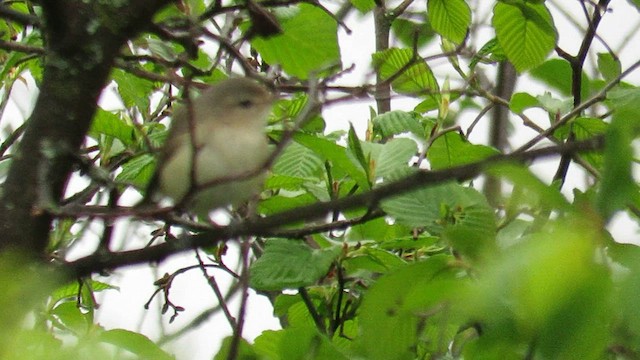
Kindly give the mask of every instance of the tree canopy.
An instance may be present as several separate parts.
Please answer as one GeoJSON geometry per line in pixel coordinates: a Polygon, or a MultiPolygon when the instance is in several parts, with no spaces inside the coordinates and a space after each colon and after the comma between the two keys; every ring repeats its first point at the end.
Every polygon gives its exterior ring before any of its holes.
{"type": "Polygon", "coordinates": [[[471,0],[355,0],[338,2],[301,0],[183,1],[155,0],[14,0],[0,2],[0,183],[0,282],[4,290],[0,302],[0,359],[105,358],[174,358],[163,343],[192,331],[212,313],[223,312],[231,330],[214,359],[431,359],[486,358],[635,359],[640,357],[640,313],[634,304],[640,294],[640,254],[635,237],[613,238],[611,220],[624,213],[627,226],[637,228],[640,211],[634,152],[640,126],[640,87],[629,77],[640,65],[633,43],[635,24],[629,34],[603,34],[604,21],[639,24],[639,1],[471,0]],[[174,109],[200,89],[230,76],[248,76],[270,85],[280,96],[270,115],[266,132],[274,151],[261,170],[268,173],[260,198],[228,211],[227,226],[185,214],[179,206],[130,202],[145,196],[174,109]],[[113,274],[133,264],[154,267],[173,254],[194,253],[193,263],[158,278],[149,300],[163,301],[162,312],[170,323],[187,310],[169,294],[175,279],[190,271],[202,273],[218,302],[185,328],[173,329],[161,340],[128,329],[107,329],[95,321],[99,293],[117,288],[113,274]],[[268,298],[283,327],[248,340],[244,334],[247,295],[252,290],[268,298]],[[365,23],[372,18],[369,38],[376,50],[362,55],[368,64],[350,64],[345,58],[361,50],[342,47],[340,40],[365,23]],[[21,82],[39,94],[28,118],[11,117],[8,109],[21,82]],[[326,111],[344,103],[360,110],[349,116],[326,111]],[[543,160],[554,165],[548,178],[531,168],[543,160]],[[216,269],[233,281],[229,288],[220,287],[216,269]],[[112,107],[98,105],[100,96],[111,97],[112,107]],[[367,125],[359,130],[353,120],[367,125]]]}

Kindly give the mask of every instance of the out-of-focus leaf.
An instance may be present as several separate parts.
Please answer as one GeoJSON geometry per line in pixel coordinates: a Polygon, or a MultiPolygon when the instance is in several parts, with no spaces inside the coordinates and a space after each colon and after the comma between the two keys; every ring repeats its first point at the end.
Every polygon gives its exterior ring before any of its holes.
{"type": "MultiPolygon", "coordinates": [[[[550,59],[530,71],[530,75],[534,78],[559,91],[560,95],[567,96],[571,95],[572,87],[572,70],[570,65],[566,60],[560,59],[550,59]]],[[[581,91],[581,95],[583,99],[587,97],[590,91],[589,86],[589,79],[586,73],[582,72],[581,91]]]]}
{"type": "Polygon", "coordinates": [[[452,257],[444,255],[438,255],[421,262],[410,264],[379,278],[367,293],[359,310],[360,335],[356,341],[356,347],[363,358],[374,360],[391,360],[414,359],[415,355],[414,349],[422,345],[421,341],[425,341],[420,335],[421,321],[430,321],[418,315],[436,309],[438,304],[449,302],[456,297],[456,287],[463,284],[463,278],[458,275],[458,270],[450,266],[452,257]]]}
{"type": "Polygon", "coordinates": [[[392,86],[394,90],[400,93],[417,94],[425,92],[429,94],[434,94],[438,92],[439,87],[436,79],[426,62],[422,60],[416,60],[412,49],[405,48],[401,49],[395,47],[372,54],[373,64],[383,81],[393,77],[392,86]]]}
{"type": "Polygon", "coordinates": [[[336,247],[325,249],[314,250],[301,241],[280,239],[269,239],[267,243],[263,254],[251,267],[251,278],[250,283],[253,288],[260,290],[280,290],[290,288],[294,289],[313,284],[328,272],[330,266],[341,251],[341,247],[336,247]]]}
{"type": "Polygon", "coordinates": [[[441,169],[470,163],[482,160],[486,158],[499,153],[496,149],[482,145],[475,145],[470,143],[457,132],[448,132],[435,140],[429,149],[427,156],[433,170],[441,169]]]}
{"type": "Polygon", "coordinates": [[[128,351],[136,355],[142,359],[147,359],[170,360],[175,358],[161,349],[161,348],[147,337],[139,333],[122,329],[114,329],[100,333],[99,338],[100,341],[111,344],[128,351]]]}
{"type": "Polygon", "coordinates": [[[392,21],[391,28],[393,33],[401,42],[404,46],[411,47],[413,46],[417,36],[417,41],[416,46],[421,47],[433,39],[435,35],[434,31],[431,27],[429,22],[425,19],[420,22],[416,22],[401,18],[397,18],[392,21]]]}
{"type": "Polygon", "coordinates": [[[598,69],[606,81],[612,81],[618,77],[621,72],[621,65],[620,60],[616,57],[609,53],[598,53],[598,59],[597,61],[598,65],[598,69]]]}
{"type": "Polygon", "coordinates": [[[531,349],[533,357],[561,359],[599,359],[606,350],[608,340],[606,319],[609,311],[611,284],[606,269],[593,257],[600,232],[593,223],[585,219],[562,219],[544,232],[533,236],[528,240],[508,248],[504,254],[496,257],[482,277],[471,286],[472,291],[461,298],[465,299],[470,318],[482,325],[483,335],[465,350],[465,358],[513,358],[518,349],[531,349]],[[535,348],[528,347],[533,340],[536,344],[535,348]]]}
{"type": "Polygon", "coordinates": [[[292,17],[279,19],[283,32],[282,34],[268,38],[256,37],[251,40],[252,45],[267,63],[274,65],[278,64],[282,66],[283,70],[293,76],[306,80],[311,72],[325,69],[329,66],[339,65],[340,59],[340,54],[337,37],[337,23],[333,18],[320,8],[309,4],[300,4],[292,17]]]}

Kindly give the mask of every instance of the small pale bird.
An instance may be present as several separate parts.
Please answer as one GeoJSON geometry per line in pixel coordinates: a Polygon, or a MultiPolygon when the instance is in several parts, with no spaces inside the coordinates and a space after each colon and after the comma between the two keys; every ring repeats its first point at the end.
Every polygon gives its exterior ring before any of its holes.
{"type": "Polygon", "coordinates": [[[260,190],[263,183],[266,169],[262,169],[270,153],[265,133],[266,119],[276,98],[267,88],[256,81],[246,78],[230,78],[217,83],[193,100],[189,106],[185,105],[176,110],[173,117],[167,140],[161,151],[156,172],[149,189],[153,195],[155,186],[158,192],[196,214],[206,216],[212,210],[230,205],[235,206],[255,196],[260,190]],[[215,182],[219,179],[230,179],[223,182],[215,182]],[[242,177],[252,172],[252,177],[242,177]]]}

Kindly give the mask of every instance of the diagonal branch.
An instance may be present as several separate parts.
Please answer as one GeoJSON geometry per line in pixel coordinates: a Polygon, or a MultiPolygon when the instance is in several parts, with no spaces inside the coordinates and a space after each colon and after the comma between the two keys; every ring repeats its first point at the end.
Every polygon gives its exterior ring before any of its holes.
{"type": "Polygon", "coordinates": [[[383,200],[421,187],[453,180],[463,181],[475,178],[488,168],[498,163],[515,162],[526,162],[541,158],[602,149],[604,145],[603,137],[599,136],[588,140],[555,146],[546,147],[525,152],[518,152],[504,155],[500,154],[478,162],[438,171],[419,171],[401,180],[378,187],[368,192],[327,202],[322,202],[282,212],[263,218],[251,219],[224,227],[217,228],[194,235],[185,235],[173,241],[146,248],[112,253],[107,256],[103,254],[95,254],[70,262],[58,265],[71,277],[84,276],[105,269],[115,268],[152,261],[160,261],[171,255],[185,250],[214,244],[223,240],[242,236],[268,234],[287,224],[303,220],[310,220],[325,216],[333,211],[341,211],[363,207],[371,208],[383,200]]]}

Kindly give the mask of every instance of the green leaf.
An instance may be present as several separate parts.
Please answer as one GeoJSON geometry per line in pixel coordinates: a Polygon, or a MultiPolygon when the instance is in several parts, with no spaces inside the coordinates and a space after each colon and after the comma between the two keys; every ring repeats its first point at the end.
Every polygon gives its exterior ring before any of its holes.
{"type": "Polygon", "coordinates": [[[633,151],[631,144],[640,122],[638,118],[640,114],[637,110],[623,108],[632,104],[623,103],[618,111],[614,112],[612,121],[605,136],[605,142],[606,146],[604,151],[603,168],[598,196],[596,202],[597,209],[602,217],[608,221],[616,211],[624,208],[635,201],[639,200],[638,191],[640,190],[632,175],[633,151]]]}
{"type": "MultiPolygon", "coordinates": [[[[414,107],[414,111],[421,114],[434,110],[439,109],[441,105],[441,99],[437,96],[430,96],[414,107]]],[[[453,90],[448,93],[450,98],[449,99],[449,103],[453,103],[453,102],[461,97],[461,92],[453,90]]],[[[426,133],[430,131],[431,127],[428,127],[426,133]]],[[[462,103],[461,101],[461,106],[464,106],[464,99],[462,103]]]]}
{"type": "Polygon", "coordinates": [[[275,162],[272,170],[274,174],[289,176],[304,179],[318,177],[323,165],[322,159],[313,151],[306,147],[294,142],[288,145],[275,162]]]}
{"type": "Polygon", "coordinates": [[[406,261],[397,255],[386,250],[369,247],[365,247],[359,251],[352,254],[342,262],[343,265],[348,274],[358,274],[359,271],[364,270],[375,273],[386,273],[392,270],[406,265],[406,261]]]}
{"type": "Polygon", "coordinates": [[[470,69],[474,69],[476,65],[480,62],[485,63],[498,62],[506,60],[506,56],[497,38],[493,38],[483,45],[479,51],[473,56],[469,65],[470,69]]]}
{"type": "Polygon", "coordinates": [[[521,113],[525,110],[529,108],[540,106],[540,104],[537,98],[533,96],[528,93],[517,93],[513,94],[509,104],[509,108],[515,113],[521,113]]]}
{"type": "Polygon", "coordinates": [[[420,314],[437,312],[437,305],[456,299],[455,289],[462,284],[463,277],[457,276],[458,270],[450,266],[453,257],[446,255],[436,255],[424,261],[408,265],[381,277],[368,291],[359,310],[360,336],[355,340],[362,359],[377,360],[400,360],[416,358],[416,349],[430,340],[422,338],[420,330],[430,317],[420,314]]]}
{"type": "Polygon", "coordinates": [[[348,133],[347,142],[349,154],[353,156],[356,162],[363,168],[368,179],[370,179],[369,173],[370,169],[369,158],[365,157],[360,140],[358,138],[355,129],[351,123],[348,133]]]}
{"type": "Polygon", "coordinates": [[[414,112],[408,112],[400,110],[394,110],[375,117],[372,119],[374,133],[379,134],[384,139],[396,135],[409,132],[422,139],[425,137],[425,130],[419,121],[420,115],[414,112]]]}
{"type": "Polygon", "coordinates": [[[640,87],[616,87],[607,93],[607,100],[611,107],[620,111],[628,111],[633,112],[637,109],[640,102],[640,87]]]}
{"type": "Polygon", "coordinates": [[[362,13],[365,13],[370,11],[374,9],[376,6],[375,0],[350,0],[350,1],[356,9],[362,13]]]}
{"type": "MultiPolygon", "coordinates": [[[[491,167],[488,171],[491,175],[502,178],[508,181],[518,188],[523,193],[525,198],[520,200],[525,202],[528,207],[536,207],[543,204],[549,209],[569,210],[569,204],[564,196],[560,192],[556,186],[546,184],[533,174],[528,167],[514,164],[499,164],[491,167]]],[[[517,197],[514,195],[511,199],[512,201],[517,197]]]]}
{"type": "Polygon", "coordinates": [[[365,241],[372,241],[381,242],[396,239],[411,234],[411,228],[398,224],[389,224],[388,220],[383,218],[379,218],[364,223],[355,225],[350,228],[346,235],[346,239],[350,242],[365,241]]]}
{"type": "MultiPolygon", "coordinates": [[[[550,59],[539,66],[531,70],[530,75],[534,78],[559,91],[560,95],[567,96],[572,95],[572,70],[570,65],[566,60],[560,59],[550,59]]],[[[581,96],[584,100],[589,94],[589,79],[584,71],[582,72],[581,91],[581,96]]]]}
{"type": "Polygon", "coordinates": [[[304,243],[296,240],[270,239],[267,243],[263,254],[251,267],[251,278],[250,283],[253,288],[260,290],[281,290],[289,288],[295,289],[304,286],[312,285],[327,273],[331,265],[341,251],[341,247],[314,250],[304,243]]]}
{"type": "Polygon", "coordinates": [[[532,342],[537,343],[531,357],[550,359],[599,359],[610,341],[608,329],[611,284],[609,278],[609,271],[594,255],[598,250],[593,245],[601,243],[599,227],[592,221],[585,219],[564,218],[542,233],[535,234],[526,241],[511,247],[494,259],[478,281],[471,284],[473,290],[461,298],[466,300],[469,317],[483,324],[483,333],[476,349],[481,353],[466,354],[472,358],[485,358],[483,352],[494,351],[489,358],[520,358],[511,356],[513,349],[528,349],[532,342]]]}
{"type": "Polygon", "coordinates": [[[260,213],[266,215],[273,214],[318,202],[318,199],[310,192],[305,192],[298,195],[287,195],[289,196],[278,195],[272,196],[260,202],[258,208],[260,213]]]}
{"type": "Polygon", "coordinates": [[[151,94],[156,88],[154,83],[148,80],[130,74],[122,70],[114,69],[112,72],[112,77],[118,87],[118,92],[124,104],[127,108],[136,107],[143,113],[147,113],[149,109],[151,94]]]}
{"type": "Polygon", "coordinates": [[[297,8],[296,14],[289,18],[279,19],[283,32],[282,34],[268,38],[256,37],[251,40],[252,45],[267,63],[274,65],[279,64],[288,74],[303,79],[307,79],[310,73],[340,64],[340,54],[337,37],[337,22],[321,8],[307,4],[300,4],[297,8]]]}
{"type": "MultiPolygon", "coordinates": [[[[255,338],[253,347],[256,352],[262,356],[267,359],[278,360],[282,360],[282,359],[279,353],[279,347],[283,334],[282,330],[277,331],[271,330],[267,330],[262,332],[259,336],[255,338]]],[[[279,299],[282,295],[278,296],[279,299]]]]}
{"type": "Polygon", "coordinates": [[[133,158],[127,162],[122,167],[122,172],[116,176],[116,181],[131,184],[140,189],[145,187],[151,179],[155,170],[156,160],[154,156],[148,154],[144,154],[133,158]]]}
{"type": "Polygon", "coordinates": [[[561,99],[555,98],[550,92],[546,92],[542,95],[535,96],[540,106],[550,114],[554,115],[559,114],[564,114],[568,112],[572,109],[573,105],[572,99],[561,99]]]}
{"type": "Polygon", "coordinates": [[[496,149],[482,145],[475,145],[470,143],[460,134],[456,132],[448,132],[435,140],[429,149],[427,154],[427,158],[433,170],[447,168],[466,164],[482,160],[499,153],[496,149]]]}
{"type": "Polygon", "coordinates": [[[557,38],[556,30],[551,16],[544,4],[534,4],[517,1],[501,2],[495,4],[492,22],[499,42],[505,53],[518,72],[522,72],[535,67],[542,63],[555,46],[557,38]]]}
{"type": "Polygon", "coordinates": [[[427,11],[431,25],[433,29],[447,39],[457,44],[462,43],[466,37],[467,31],[471,22],[471,12],[469,7],[464,0],[429,0],[427,4],[427,11]]]}
{"type": "Polygon", "coordinates": [[[439,235],[445,231],[458,227],[455,231],[471,229],[475,232],[474,239],[480,239],[483,243],[473,244],[480,248],[484,248],[484,241],[492,238],[495,233],[495,221],[493,217],[493,210],[488,204],[485,198],[474,189],[464,187],[454,183],[445,183],[409,192],[386,200],[382,202],[382,209],[399,223],[412,227],[421,227],[427,230],[431,235],[439,235]]]}
{"type": "Polygon", "coordinates": [[[331,141],[304,133],[296,133],[294,136],[294,140],[300,144],[312,150],[324,160],[331,162],[332,165],[347,174],[360,185],[359,186],[364,189],[369,189],[370,185],[364,169],[347,155],[347,149],[338,145],[331,141]]]}
{"type": "Polygon", "coordinates": [[[611,53],[598,53],[598,59],[597,61],[598,65],[598,69],[606,81],[612,81],[616,79],[621,73],[621,64],[618,58],[613,56],[611,53]]]}
{"type": "Polygon", "coordinates": [[[293,176],[281,175],[277,174],[273,174],[267,178],[263,187],[265,190],[272,189],[283,189],[292,191],[299,190],[302,188],[306,181],[304,178],[293,176]]]}
{"type": "Polygon", "coordinates": [[[346,356],[340,352],[338,348],[324,335],[320,333],[316,327],[311,324],[307,326],[291,327],[281,331],[282,335],[280,339],[279,350],[280,359],[307,359],[311,356],[315,359],[348,360],[346,356]]]}
{"type": "Polygon", "coordinates": [[[391,29],[396,38],[405,46],[409,47],[413,47],[415,42],[418,47],[421,47],[426,44],[434,38],[435,33],[426,19],[420,19],[423,21],[417,22],[401,18],[395,18],[391,25],[391,29]]]}
{"type": "MultiPolygon", "coordinates": [[[[575,136],[575,140],[585,140],[595,136],[605,134],[608,128],[609,124],[603,120],[598,118],[579,117],[575,119],[568,124],[557,129],[554,133],[554,135],[561,139],[567,139],[570,129],[572,129],[575,136]]],[[[603,158],[602,154],[599,152],[589,152],[580,154],[582,158],[586,160],[597,169],[601,169],[603,158]]]]}
{"type": "Polygon", "coordinates": [[[87,315],[80,311],[76,303],[71,301],[59,303],[48,313],[55,318],[58,326],[62,326],[67,330],[79,335],[84,335],[89,329],[92,322],[87,315]]]}
{"type": "Polygon", "coordinates": [[[128,124],[121,118],[117,115],[111,112],[108,112],[99,108],[95,116],[90,130],[88,135],[96,139],[101,135],[111,136],[120,140],[124,145],[131,145],[135,140],[135,128],[129,124],[128,124]]]}
{"type": "MultiPolygon", "coordinates": [[[[246,339],[241,338],[237,346],[236,353],[236,359],[249,360],[259,360],[260,358],[254,350],[252,345],[245,340],[246,339]]],[[[214,360],[225,360],[230,358],[229,356],[230,348],[233,342],[233,337],[229,336],[222,341],[222,345],[218,353],[214,356],[214,360]]]]}
{"type": "Polygon", "coordinates": [[[161,348],[148,338],[142,334],[122,329],[112,329],[114,330],[103,331],[98,337],[100,341],[114,345],[119,348],[127,350],[142,359],[156,359],[160,360],[165,359],[170,360],[175,358],[164,352],[161,348]]]}
{"type": "Polygon", "coordinates": [[[417,152],[417,144],[412,140],[404,138],[396,138],[384,144],[381,149],[376,159],[375,168],[375,177],[390,180],[396,179],[406,175],[410,171],[409,162],[413,156],[415,156],[417,152]]]}
{"type": "Polygon", "coordinates": [[[380,75],[383,81],[393,77],[392,86],[394,90],[400,93],[417,94],[426,92],[429,94],[434,94],[438,92],[439,87],[436,79],[426,62],[420,59],[418,55],[414,56],[413,50],[406,48],[402,49],[396,48],[391,48],[380,52],[376,52],[372,56],[374,67],[380,75]]]}

